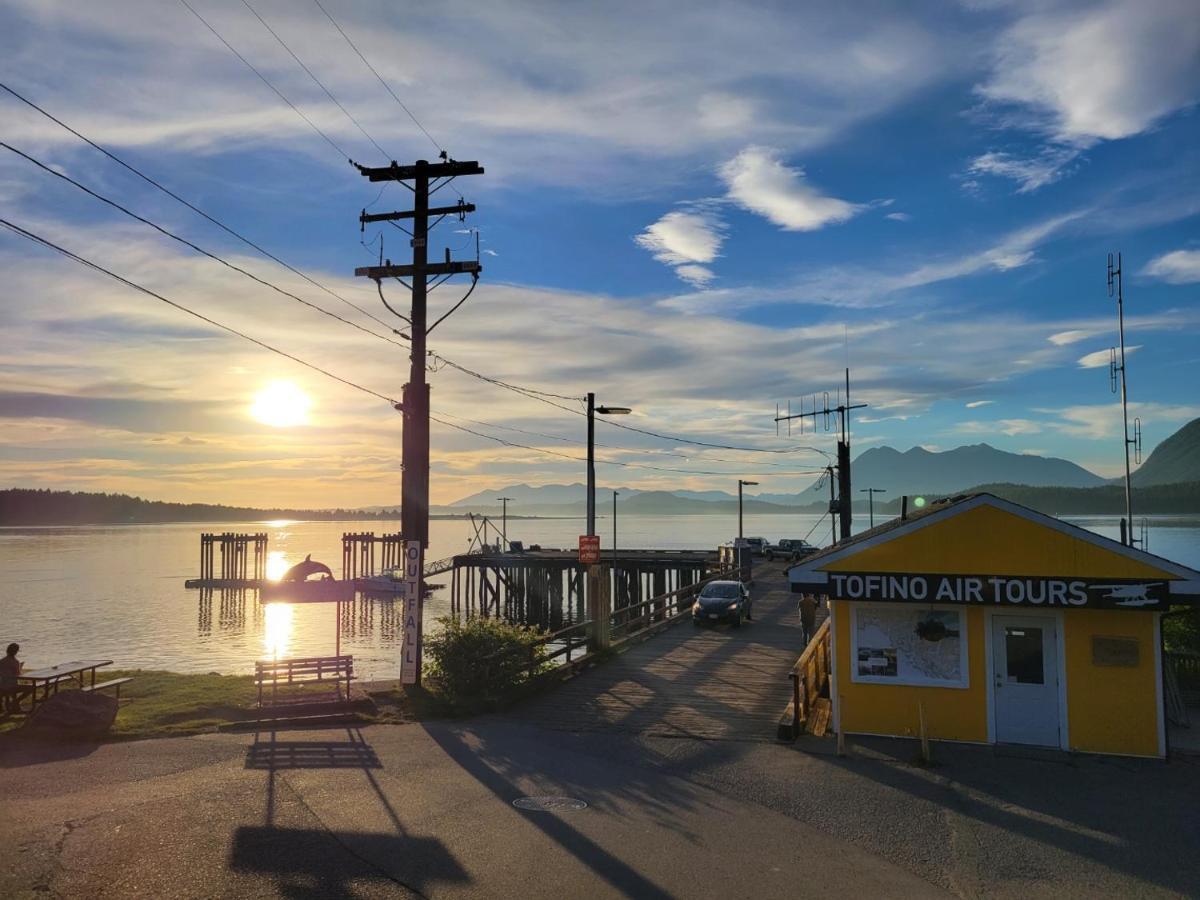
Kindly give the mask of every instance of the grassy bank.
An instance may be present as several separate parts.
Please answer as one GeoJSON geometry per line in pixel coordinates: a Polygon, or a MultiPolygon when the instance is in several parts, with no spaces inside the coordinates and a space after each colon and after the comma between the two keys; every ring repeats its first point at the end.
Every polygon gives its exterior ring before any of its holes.
{"type": "MultiPolygon", "coordinates": [[[[200,734],[254,722],[257,718],[257,688],[251,675],[182,674],[164,671],[144,670],[106,671],[102,672],[103,680],[128,676],[134,679],[121,687],[120,708],[108,740],[127,740],[200,734]]],[[[357,713],[364,722],[402,723],[437,717],[445,707],[437,696],[424,691],[401,691],[393,689],[368,693],[374,709],[357,713]]],[[[12,732],[20,727],[24,719],[10,719],[0,723],[0,732],[12,732]]],[[[293,686],[292,691],[329,692],[329,685],[293,686]]]]}

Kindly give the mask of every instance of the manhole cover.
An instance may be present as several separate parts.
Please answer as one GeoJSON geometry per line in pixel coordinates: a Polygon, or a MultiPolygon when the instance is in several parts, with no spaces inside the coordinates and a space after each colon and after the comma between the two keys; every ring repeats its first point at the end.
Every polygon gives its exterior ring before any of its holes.
{"type": "Polygon", "coordinates": [[[577,798],[549,796],[523,797],[513,801],[513,805],[520,809],[535,811],[570,811],[586,809],[588,803],[577,798]]]}

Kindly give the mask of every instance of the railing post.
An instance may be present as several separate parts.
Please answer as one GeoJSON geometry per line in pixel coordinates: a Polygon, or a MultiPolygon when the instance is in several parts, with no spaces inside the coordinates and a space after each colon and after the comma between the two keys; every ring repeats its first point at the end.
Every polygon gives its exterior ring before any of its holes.
{"type": "Polygon", "coordinates": [[[587,566],[587,603],[588,617],[591,621],[588,638],[589,651],[594,652],[609,648],[611,640],[611,605],[609,592],[602,587],[602,567],[597,564],[587,566]]]}
{"type": "Polygon", "coordinates": [[[793,714],[792,735],[793,739],[798,738],[800,733],[801,717],[801,701],[800,678],[798,673],[793,670],[791,676],[793,683],[793,714]]]}

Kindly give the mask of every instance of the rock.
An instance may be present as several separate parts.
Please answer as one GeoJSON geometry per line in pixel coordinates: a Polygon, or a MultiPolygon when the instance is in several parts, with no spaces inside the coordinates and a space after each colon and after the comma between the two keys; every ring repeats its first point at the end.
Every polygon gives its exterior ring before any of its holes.
{"type": "Polygon", "coordinates": [[[101,693],[91,693],[78,690],[60,691],[52,696],[34,711],[22,729],[31,736],[75,740],[98,739],[110,730],[118,710],[118,702],[114,697],[101,693]]]}

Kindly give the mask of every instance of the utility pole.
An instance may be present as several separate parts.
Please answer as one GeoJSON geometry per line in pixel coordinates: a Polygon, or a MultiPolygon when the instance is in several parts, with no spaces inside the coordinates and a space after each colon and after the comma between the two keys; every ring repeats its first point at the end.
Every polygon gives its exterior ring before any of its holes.
{"type": "Polygon", "coordinates": [[[401,669],[402,683],[420,683],[424,588],[423,579],[424,552],[428,544],[429,471],[429,387],[426,381],[426,339],[429,332],[427,313],[428,278],[444,276],[433,288],[455,274],[469,274],[477,281],[481,268],[479,261],[452,261],[447,248],[444,262],[428,262],[428,238],[431,216],[435,217],[434,226],[450,214],[462,219],[476,207],[461,201],[453,207],[430,208],[430,194],[456,177],[485,173],[479,163],[450,160],[443,151],[441,162],[416,161],[414,165],[399,165],[394,161],[387,167],[372,168],[354,164],[370,182],[399,181],[412,190],[414,202],[412,210],[360,215],[360,227],[369,222],[388,221],[410,234],[412,254],[410,265],[393,265],[390,259],[378,266],[356,268],[355,275],[374,279],[383,299],[382,280],[394,278],[411,290],[410,316],[396,314],[407,321],[411,337],[410,374],[402,396],[403,431],[402,438],[402,531],[405,541],[418,544],[419,569],[416,575],[415,594],[405,616],[406,635],[401,669]],[[397,223],[411,220],[411,231],[397,223]]]}
{"type": "Polygon", "coordinates": [[[1107,282],[1109,297],[1116,295],[1118,315],[1119,348],[1110,348],[1110,385],[1114,394],[1119,389],[1122,408],[1124,439],[1123,445],[1125,472],[1124,490],[1125,500],[1125,516],[1121,524],[1121,543],[1131,546],[1141,542],[1133,538],[1130,450],[1132,444],[1137,463],[1141,463],[1141,418],[1134,419],[1134,437],[1130,437],[1127,397],[1125,348],[1123,316],[1123,283],[1121,254],[1117,253],[1114,267],[1114,256],[1110,252],[1107,263],[1107,282]]]}
{"type": "Polygon", "coordinates": [[[835,466],[827,466],[826,471],[829,481],[830,494],[829,513],[831,524],[831,546],[837,545],[837,530],[836,515],[838,507],[837,500],[835,494],[835,466]]]}
{"type": "Polygon", "coordinates": [[[873,498],[876,493],[882,493],[886,492],[886,489],[869,488],[864,488],[859,490],[869,494],[869,527],[873,529],[874,525],[873,512],[873,498]]]}
{"type": "Polygon", "coordinates": [[[502,510],[502,541],[504,545],[504,549],[506,552],[508,547],[507,534],[507,502],[515,498],[501,497],[496,499],[501,501],[503,505],[502,510]]]}
{"type": "Polygon", "coordinates": [[[739,479],[738,482],[738,538],[743,539],[743,486],[757,486],[758,482],[739,479]]]}
{"type": "Polygon", "coordinates": [[[596,535],[595,520],[596,516],[595,497],[596,486],[595,479],[595,443],[594,438],[596,414],[607,415],[625,415],[631,413],[631,408],[602,405],[598,407],[595,403],[595,396],[594,392],[588,392],[587,398],[587,535],[596,535]]]}
{"type": "Polygon", "coordinates": [[[830,419],[834,414],[839,417],[840,435],[837,445],[837,471],[838,497],[831,501],[831,516],[836,505],[840,521],[840,535],[843,540],[851,537],[852,523],[852,504],[851,469],[849,435],[849,414],[852,410],[865,408],[867,404],[850,404],[850,369],[845,368],[845,398],[844,403],[839,397],[831,408],[829,392],[825,392],[823,402],[819,407],[814,394],[812,411],[805,411],[802,399],[800,413],[793,414],[789,411],[787,415],[780,415],[777,407],[775,422],[788,422],[790,436],[791,421],[799,419],[802,432],[804,417],[812,417],[814,432],[816,429],[816,416],[823,416],[825,432],[830,430],[830,419]]]}

